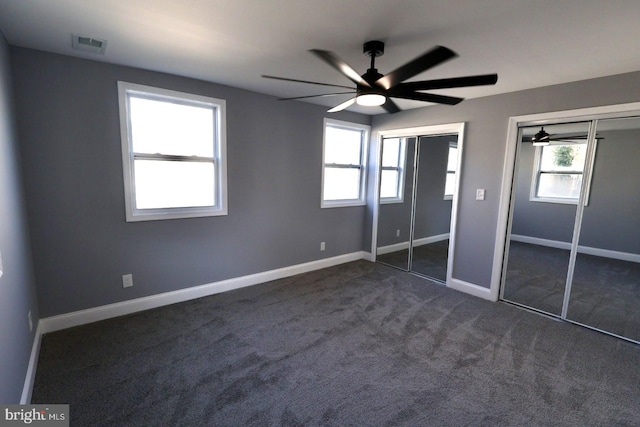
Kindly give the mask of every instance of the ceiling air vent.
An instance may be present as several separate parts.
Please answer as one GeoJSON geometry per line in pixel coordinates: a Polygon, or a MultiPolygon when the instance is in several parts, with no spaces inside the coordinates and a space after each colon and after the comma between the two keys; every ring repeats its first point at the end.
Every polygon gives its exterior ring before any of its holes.
{"type": "Polygon", "coordinates": [[[77,50],[94,53],[104,54],[107,45],[107,41],[77,34],[72,34],[72,47],[77,50]]]}

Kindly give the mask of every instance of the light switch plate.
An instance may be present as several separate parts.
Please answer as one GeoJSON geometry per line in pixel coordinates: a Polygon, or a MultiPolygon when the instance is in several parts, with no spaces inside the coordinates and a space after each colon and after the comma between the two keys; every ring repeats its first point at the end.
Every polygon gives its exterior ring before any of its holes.
{"type": "Polygon", "coordinates": [[[123,288],[132,287],[133,285],[133,279],[132,274],[127,274],[122,276],[123,288]]]}

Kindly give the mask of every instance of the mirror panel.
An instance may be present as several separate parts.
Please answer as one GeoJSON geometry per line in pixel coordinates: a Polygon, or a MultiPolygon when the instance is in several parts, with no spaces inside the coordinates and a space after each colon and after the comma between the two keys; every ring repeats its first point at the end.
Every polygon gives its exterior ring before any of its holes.
{"type": "Polygon", "coordinates": [[[640,157],[640,118],[630,118],[601,120],[597,123],[594,167],[589,192],[588,204],[584,208],[580,232],[580,237],[568,306],[567,319],[640,342],[640,186],[640,169],[637,164],[640,157]]]}
{"type": "Polygon", "coordinates": [[[560,317],[562,313],[578,200],[585,160],[586,146],[589,122],[525,127],[520,129],[520,140],[517,150],[512,199],[512,211],[502,294],[503,299],[560,317]],[[542,130],[548,135],[537,142],[549,142],[546,146],[533,145],[537,135],[540,139],[542,130]]]}
{"type": "Polygon", "coordinates": [[[414,230],[411,261],[411,271],[440,281],[445,282],[447,277],[448,253],[453,191],[455,187],[455,175],[458,162],[457,135],[438,135],[419,137],[416,196],[414,222],[414,230]]]}
{"type": "Polygon", "coordinates": [[[382,139],[382,157],[380,191],[380,204],[378,214],[378,230],[376,254],[376,260],[400,269],[409,270],[409,254],[412,207],[416,137],[401,138],[395,137],[382,139]]]}

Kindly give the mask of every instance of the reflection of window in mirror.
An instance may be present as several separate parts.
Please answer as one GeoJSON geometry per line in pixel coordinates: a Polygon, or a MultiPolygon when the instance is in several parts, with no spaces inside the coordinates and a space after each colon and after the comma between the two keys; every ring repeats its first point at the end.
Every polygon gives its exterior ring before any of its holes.
{"type": "Polygon", "coordinates": [[[577,204],[579,198],[583,180],[583,172],[587,149],[586,141],[563,141],[563,143],[536,147],[534,170],[534,175],[532,181],[530,200],[555,203],[577,204]]]}
{"type": "Polygon", "coordinates": [[[456,142],[449,142],[449,148],[447,166],[445,185],[444,192],[444,200],[452,200],[455,189],[456,174],[457,168],[457,164],[458,148],[456,142]]]}
{"type": "Polygon", "coordinates": [[[405,161],[406,159],[406,138],[388,138],[383,140],[382,149],[382,158],[380,188],[380,203],[402,203],[404,194],[405,161]]]}

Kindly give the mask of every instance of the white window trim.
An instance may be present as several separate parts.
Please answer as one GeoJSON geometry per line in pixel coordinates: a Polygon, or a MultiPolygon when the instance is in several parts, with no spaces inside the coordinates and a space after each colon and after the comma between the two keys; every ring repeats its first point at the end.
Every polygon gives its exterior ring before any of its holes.
{"type": "Polygon", "coordinates": [[[227,197],[226,136],[226,104],[225,100],[164,89],[150,86],[118,81],[118,92],[120,116],[121,137],[126,217],[127,222],[219,216],[228,215],[227,197]],[[193,104],[202,104],[215,108],[216,118],[214,161],[216,165],[216,201],[215,206],[207,207],[191,207],[148,209],[135,209],[135,189],[133,155],[130,130],[128,93],[136,93],[161,99],[174,99],[179,102],[187,102],[193,104]]]}
{"type": "MultiPolygon", "coordinates": [[[[562,204],[577,205],[579,200],[579,196],[576,198],[561,198],[537,197],[537,191],[539,178],[541,173],[540,170],[542,158],[542,150],[545,146],[536,146],[534,156],[533,174],[531,182],[529,201],[536,202],[562,204]]],[[[587,185],[587,190],[585,198],[585,205],[588,207],[591,183],[590,182],[585,182],[585,176],[587,176],[587,172],[584,167],[581,173],[583,180],[582,185],[587,185]]],[[[594,150],[590,153],[593,157],[597,148],[597,138],[594,142],[594,150]]],[[[588,158],[585,157],[585,167],[589,164],[593,165],[593,162],[590,162],[588,158]]],[[[592,176],[592,173],[589,173],[588,176],[592,176]]],[[[589,156],[589,152],[587,152],[587,156],[589,156]]]]}
{"type": "Polygon", "coordinates": [[[366,185],[368,146],[370,131],[370,126],[361,124],[331,119],[325,117],[323,122],[322,163],[321,198],[321,208],[331,208],[340,207],[361,206],[366,205],[366,185]],[[340,127],[351,130],[358,130],[362,132],[361,158],[359,167],[361,171],[360,178],[360,188],[359,193],[360,197],[356,199],[338,200],[324,200],[324,187],[325,171],[326,167],[331,165],[325,164],[326,131],[328,126],[340,127]]]}
{"type": "MultiPolygon", "coordinates": [[[[381,166],[381,170],[397,170],[398,174],[397,187],[396,192],[397,196],[393,197],[380,197],[380,204],[385,204],[404,203],[404,193],[406,173],[407,149],[407,137],[399,137],[400,141],[400,147],[398,155],[399,156],[398,167],[387,167],[381,166]]],[[[382,141],[382,148],[384,151],[384,138],[382,141]]],[[[386,138],[390,140],[394,138],[386,138]]]]}

